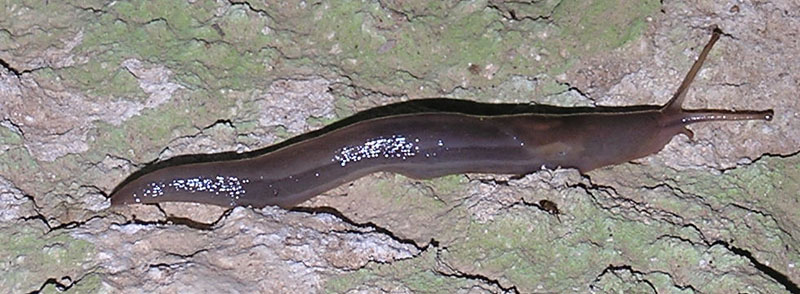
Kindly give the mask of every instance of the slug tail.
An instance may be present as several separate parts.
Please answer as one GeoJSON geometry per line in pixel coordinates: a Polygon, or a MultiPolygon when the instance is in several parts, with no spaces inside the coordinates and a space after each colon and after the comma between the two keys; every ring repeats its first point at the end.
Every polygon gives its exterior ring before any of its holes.
{"type": "Polygon", "coordinates": [[[710,51],[719,38],[722,32],[719,28],[715,27],[711,39],[705,46],[697,59],[671,99],[663,106],[662,111],[665,112],[669,112],[680,113],[682,110],[682,104],[689,87],[695,78],[697,74],[703,65],[710,51]]]}

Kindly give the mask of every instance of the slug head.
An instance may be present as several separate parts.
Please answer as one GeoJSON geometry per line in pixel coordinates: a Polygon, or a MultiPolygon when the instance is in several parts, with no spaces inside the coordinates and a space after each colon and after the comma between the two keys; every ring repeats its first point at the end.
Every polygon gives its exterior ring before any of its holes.
{"type": "Polygon", "coordinates": [[[710,51],[722,33],[719,28],[714,28],[712,36],[689,71],[670,101],[663,106],[660,110],[661,114],[661,123],[663,128],[677,128],[676,133],[682,133],[687,135],[691,139],[693,134],[686,126],[693,123],[711,121],[757,120],[771,121],[774,115],[774,111],[770,109],[757,111],[753,110],[736,111],[732,110],[686,110],[681,107],[689,87],[692,82],[701,68],[710,51]]]}

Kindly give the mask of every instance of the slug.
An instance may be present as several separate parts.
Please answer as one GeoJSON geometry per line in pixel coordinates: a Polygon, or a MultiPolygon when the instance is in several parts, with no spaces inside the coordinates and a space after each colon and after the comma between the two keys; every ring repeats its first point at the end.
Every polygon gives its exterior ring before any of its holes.
{"type": "Polygon", "coordinates": [[[245,159],[175,165],[155,170],[122,183],[110,196],[112,205],[157,203],[173,201],[201,203],[225,206],[244,206],[263,207],[269,205],[290,208],[323,192],[371,173],[385,170],[414,178],[429,178],[461,173],[527,174],[543,168],[575,168],[584,173],[602,167],[622,163],[658,152],[676,135],[684,134],[692,139],[693,133],[685,127],[697,122],[741,120],[772,120],[773,111],[684,110],[680,107],[687,91],[721,32],[717,28],[669,102],[660,107],[623,107],[616,112],[530,113],[487,116],[440,112],[393,115],[361,121],[306,140],[300,141],[259,156],[245,159]]]}

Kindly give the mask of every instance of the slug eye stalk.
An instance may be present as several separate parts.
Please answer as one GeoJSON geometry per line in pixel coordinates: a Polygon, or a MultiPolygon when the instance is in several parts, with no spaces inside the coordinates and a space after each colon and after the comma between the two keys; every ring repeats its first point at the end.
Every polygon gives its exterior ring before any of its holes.
{"type": "MultiPolygon", "coordinates": [[[[715,27],[710,40],[704,47],[696,60],[679,86],[672,98],[662,107],[661,111],[664,115],[667,122],[662,125],[666,126],[687,125],[700,122],[717,121],[756,120],[760,120],[771,121],[774,115],[773,109],[759,111],[751,110],[740,111],[726,110],[688,110],[681,108],[689,88],[689,87],[702,67],[709,53],[715,44],[719,39],[722,32],[719,28],[715,27]]],[[[694,133],[687,129],[679,131],[692,138],[694,133]]]]}

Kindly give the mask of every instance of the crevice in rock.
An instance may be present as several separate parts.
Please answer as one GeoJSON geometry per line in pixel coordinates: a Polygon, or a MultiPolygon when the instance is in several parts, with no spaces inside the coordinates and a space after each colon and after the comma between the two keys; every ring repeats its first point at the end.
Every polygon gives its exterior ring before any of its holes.
{"type": "Polygon", "coordinates": [[[757,260],[749,250],[737,247],[725,241],[717,240],[710,244],[710,246],[719,245],[724,247],[733,253],[749,260],[757,270],[768,276],[786,288],[791,293],[800,293],[800,288],[797,283],[793,282],[787,275],[757,260]]]}
{"type": "Polygon", "coordinates": [[[153,269],[153,268],[161,270],[172,270],[176,269],[183,268],[190,266],[194,263],[192,260],[197,254],[208,252],[208,249],[203,248],[187,254],[183,254],[171,252],[166,252],[164,255],[178,258],[181,261],[169,262],[163,262],[147,264],[147,267],[153,269]]]}
{"type": "Polygon", "coordinates": [[[165,220],[161,220],[149,221],[137,219],[135,215],[134,215],[132,219],[127,220],[126,222],[120,223],[113,222],[110,224],[120,226],[132,225],[153,226],[167,226],[174,225],[170,222],[165,220]]]}
{"type": "Polygon", "coordinates": [[[732,87],[736,88],[747,85],[749,84],[746,82],[732,83],[734,82],[723,82],[715,85],[726,87],[732,87]]]}
{"type": "Polygon", "coordinates": [[[498,280],[492,279],[482,275],[476,274],[466,273],[454,270],[453,273],[446,273],[442,271],[436,270],[436,273],[445,277],[463,279],[471,280],[475,281],[479,281],[483,283],[491,285],[500,289],[505,293],[513,293],[518,294],[520,293],[516,286],[510,286],[506,287],[502,286],[498,280]]]}
{"type": "Polygon", "coordinates": [[[194,229],[204,231],[211,231],[215,226],[216,221],[212,223],[205,223],[196,221],[190,218],[176,216],[172,215],[168,215],[165,220],[167,224],[180,225],[188,227],[194,229]]]}
{"type": "Polygon", "coordinates": [[[147,226],[151,225],[160,226],[167,226],[172,224],[162,220],[151,221],[147,221],[138,219],[137,220],[135,215],[133,215],[133,218],[128,220],[127,221],[122,223],[113,222],[110,224],[119,226],[134,225],[138,225],[147,226]]]}
{"type": "Polygon", "coordinates": [[[156,207],[163,214],[164,218],[161,220],[147,221],[138,219],[134,213],[125,223],[114,223],[112,224],[122,226],[131,224],[142,225],[169,226],[184,226],[193,229],[203,231],[211,231],[215,229],[220,222],[228,217],[233,211],[233,209],[226,210],[214,221],[210,223],[199,222],[191,218],[171,215],[158,205],[156,204],[150,204],[156,207]]]}
{"type": "Polygon", "coordinates": [[[19,77],[24,73],[28,72],[27,71],[23,70],[22,71],[12,66],[6,61],[2,59],[0,59],[0,66],[1,66],[13,74],[14,76],[19,77]]]}
{"type": "Polygon", "coordinates": [[[391,7],[390,6],[385,4],[384,1],[378,1],[379,4],[381,8],[385,9],[393,13],[394,14],[402,16],[404,21],[409,22],[410,22],[415,18],[423,16],[427,16],[425,15],[409,15],[409,13],[407,13],[398,9],[391,7]]]}
{"type": "MultiPolygon", "coordinates": [[[[504,6],[504,1],[500,1],[496,2],[491,1],[487,4],[487,8],[498,11],[503,17],[510,20],[519,21],[528,20],[536,22],[539,21],[544,21],[548,23],[552,23],[552,17],[563,1],[559,1],[548,13],[532,16],[534,15],[519,15],[514,9],[510,8],[504,6]]],[[[516,4],[521,4],[521,2],[510,1],[507,3],[516,4]]],[[[534,3],[529,3],[526,5],[531,5],[536,4],[534,0],[534,3]]]]}
{"type": "MultiPolygon", "coordinates": [[[[224,211],[217,219],[210,223],[200,222],[188,217],[176,216],[167,212],[160,205],[156,204],[154,205],[164,216],[164,221],[147,222],[159,225],[173,225],[184,226],[189,228],[198,230],[203,231],[210,231],[214,230],[219,223],[226,218],[233,212],[232,208],[224,211]]],[[[132,221],[137,221],[134,214],[132,221]]]]}
{"type": "Polygon", "coordinates": [[[40,211],[40,206],[36,202],[35,198],[31,195],[23,193],[21,196],[31,202],[33,211],[36,215],[23,216],[18,219],[25,221],[36,219],[41,221],[44,225],[50,229],[50,224],[46,217],[40,211]]]}
{"type": "Polygon", "coordinates": [[[22,137],[23,138],[25,138],[25,134],[23,130],[20,126],[20,125],[8,118],[4,118],[6,119],[0,120],[0,126],[6,127],[8,129],[14,133],[22,137]]]}
{"type": "Polygon", "coordinates": [[[69,5],[76,9],[91,13],[98,15],[101,15],[106,13],[106,11],[102,8],[98,8],[90,6],[89,5],[91,4],[87,4],[87,6],[83,6],[72,4],[67,4],[69,5]]]}
{"type": "MultiPolygon", "coordinates": [[[[612,186],[601,185],[593,183],[589,177],[584,175],[588,183],[581,182],[575,183],[568,183],[566,187],[582,189],[589,196],[592,203],[600,208],[611,212],[612,217],[621,217],[626,218],[641,217],[657,221],[661,221],[676,226],[684,226],[688,223],[684,216],[675,212],[648,205],[648,203],[629,198],[622,195],[612,186]],[[607,196],[601,198],[597,192],[603,193],[607,196]],[[631,212],[634,214],[621,214],[618,212],[631,212]]],[[[658,187],[661,185],[657,185],[653,187],[658,187]]],[[[646,189],[649,187],[641,187],[646,189]]]]}
{"type": "MultiPolygon", "coordinates": [[[[667,240],[676,240],[683,243],[687,243],[693,246],[699,245],[697,243],[697,242],[682,236],[668,234],[664,234],[657,237],[648,243],[649,245],[653,245],[660,241],[667,240]]],[[[703,239],[701,244],[705,244],[705,243],[703,239]]]]}
{"type": "Polygon", "coordinates": [[[800,155],[800,149],[791,153],[786,154],[774,153],[764,153],[746,163],[738,163],[734,166],[726,168],[716,168],[719,172],[724,173],[728,171],[733,170],[738,168],[747,167],[767,158],[780,158],[785,159],[800,155]]]}
{"type": "Polygon", "coordinates": [[[82,281],[86,277],[96,272],[92,271],[87,271],[77,279],[73,280],[71,276],[63,276],[59,279],[53,278],[49,278],[43,282],[39,289],[32,291],[26,293],[31,294],[39,294],[43,292],[48,285],[53,285],[57,291],[62,292],[68,291],[68,290],[82,281]]]}
{"type": "Polygon", "coordinates": [[[314,214],[322,213],[331,215],[350,225],[360,228],[370,230],[377,233],[383,234],[395,241],[402,244],[411,245],[421,252],[423,252],[432,247],[436,248],[440,244],[433,238],[426,244],[422,245],[411,239],[401,237],[388,229],[380,226],[372,222],[360,223],[354,221],[333,207],[294,207],[290,211],[314,214]]]}
{"type": "Polygon", "coordinates": [[[95,219],[102,218],[105,216],[99,215],[93,215],[88,218],[84,220],[80,220],[72,221],[53,226],[47,216],[40,212],[40,207],[36,203],[34,197],[28,195],[24,195],[25,198],[29,199],[33,205],[33,210],[36,214],[20,217],[19,216],[18,220],[25,221],[38,220],[47,228],[47,232],[43,233],[46,235],[54,232],[59,230],[68,229],[73,229],[81,226],[95,219]]]}
{"type": "MultiPolygon", "coordinates": [[[[693,246],[700,245],[704,245],[709,248],[718,245],[724,247],[730,252],[734,254],[745,258],[759,271],[768,276],[786,288],[791,293],[800,293],[800,287],[785,274],[768,265],[757,260],[749,250],[731,245],[732,239],[730,242],[722,240],[718,240],[711,242],[707,241],[702,231],[696,226],[690,223],[691,224],[684,224],[684,227],[690,227],[700,235],[701,243],[699,243],[681,236],[671,235],[662,235],[655,239],[655,241],[666,239],[671,239],[690,244],[693,246]]],[[[684,285],[685,286],[679,286],[683,288],[690,287],[684,285]]]]}
{"type": "Polygon", "coordinates": [[[591,105],[597,106],[597,101],[584,91],[577,87],[570,84],[571,83],[565,82],[558,82],[558,84],[567,87],[567,89],[561,93],[557,93],[557,94],[566,93],[572,91],[576,92],[579,95],[585,99],[591,101],[591,105]]]}
{"type": "Polygon", "coordinates": [[[190,259],[194,258],[197,254],[204,253],[209,251],[208,249],[202,248],[204,249],[199,249],[193,252],[186,254],[173,253],[169,253],[169,255],[177,257],[184,259],[190,259]]]}
{"type": "Polygon", "coordinates": [[[219,119],[214,122],[210,124],[207,126],[201,128],[201,134],[203,130],[204,131],[209,130],[219,125],[221,125],[229,127],[235,129],[236,127],[232,120],[228,119],[219,119]]]}
{"type": "Polygon", "coordinates": [[[440,255],[441,251],[447,248],[441,248],[436,251],[436,256],[435,258],[439,266],[447,270],[447,271],[440,269],[433,269],[436,273],[445,277],[463,279],[475,281],[493,286],[503,291],[503,293],[510,293],[519,294],[520,292],[515,285],[507,286],[503,286],[499,280],[485,276],[480,274],[464,272],[455,268],[442,259],[440,255]]]}
{"type": "MultiPolygon", "coordinates": [[[[602,272],[595,277],[594,283],[599,282],[603,276],[610,274],[615,275],[619,272],[627,272],[636,278],[636,280],[645,284],[654,292],[652,293],[658,293],[657,289],[653,283],[642,277],[648,274],[634,269],[629,265],[617,265],[609,264],[602,272]]],[[[589,286],[594,289],[594,284],[589,286]]],[[[600,288],[596,290],[601,290],[600,288]]]]}
{"type": "Polygon", "coordinates": [[[270,15],[266,10],[254,8],[248,1],[240,1],[228,0],[229,4],[234,5],[242,5],[246,7],[247,7],[247,9],[260,15],[267,16],[267,17],[272,18],[270,15]]]}
{"type": "MultiPolygon", "coordinates": [[[[60,282],[59,283],[59,279],[52,278],[48,278],[40,287],[39,289],[29,292],[27,293],[30,294],[37,294],[42,293],[43,290],[49,285],[54,285],[54,286],[58,291],[62,292],[66,291],[74,285],[74,283],[65,284],[60,282]]],[[[61,280],[68,279],[70,278],[67,276],[61,279],[61,280]]]]}
{"type": "Polygon", "coordinates": [[[138,23],[142,26],[147,26],[163,22],[167,27],[171,29],[171,27],[168,20],[166,18],[162,17],[158,17],[156,18],[150,19],[144,22],[140,23],[138,23]]]}
{"type": "Polygon", "coordinates": [[[99,215],[94,215],[84,220],[71,221],[52,227],[48,225],[49,231],[45,234],[49,234],[55,231],[66,229],[73,229],[81,226],[95,219],[103,218],[103,216],[99,215]]]}
{"type": "Polygon", "coordinates": [[[726,205],[720,210],[724,210],[726,208],[731,207],[742,210],[758,215],[771,221],[775,229],[779,230],[783,234],[793,240],[788,243],[793,243],[795,239],[790,229],[788,229],[781,225],[784,223],[780,220],[780,217],[777,217],[771,213],[736,203],[730,203],[726,205]]]}
{"type": "Polygon", "coordinates": [[[480,183],[492,186],[509,186],[509,181],[507,180],[500,180],[493,178],[471,178],[468,174],[467,177],[470,181],[477,181],[480,183]]]}
{"type": "Polygon", "coordinates": [[[39,213],[37,213],[37,214],[18,218],[18,220],[25,222],[33,220],[37,220],[39,221],[48,228],[48,232],[51,228],[45,216],[39,213]]]}
{"type": "Polygon", "coordinates": [[[613,195],[619,195],[619,194],[615,187],[606,185],[595,184],[592,180],[590,176],[581,174],[581,175],[589,184],[581,183],[576,183],[572,184],[568,183],[566,187],[573,188],[580,188],[587,192],[594,191],[604,192],[613,195]]]}
{"type": "Polygon", "coordinates": [[[192,264],[192,262],[190,261],[180,261],[182,262],[168,263],[164,263],[148,264],[147,267],[151,269],[168,270],[172,270],[177,269],[184,268],[192,264]]]}
{"type": "Polygon", "coordinates": [[[700,198],[704,198],[699,195],[690,194],[682,190],[681,188],[677,187],[665,182],[661,182],[654,185],[643,185],[638,187],[649,190],[658,190],[656,189],[663,188],[669,190],[675,195],[679,197],[682,195],[689,195],[700,198]]]}

